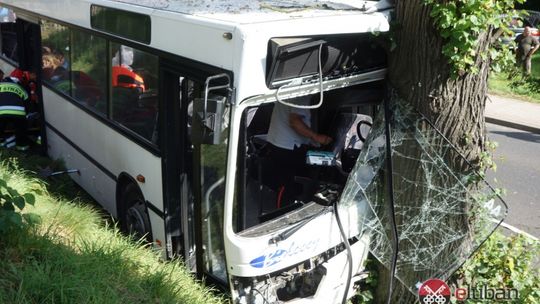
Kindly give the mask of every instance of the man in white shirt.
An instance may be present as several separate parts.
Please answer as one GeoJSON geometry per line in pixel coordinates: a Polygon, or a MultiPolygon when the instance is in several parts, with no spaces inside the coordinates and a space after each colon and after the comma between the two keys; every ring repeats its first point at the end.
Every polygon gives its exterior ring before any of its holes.
{"type": "MultiPolygon", "coordinates": [[[[269,151],[270,168],[271,173],[268,180],[271,187],[278,192],[278,199],[277,206],[278,208],[293,201],[295,196],[299,192],[294,182],[294,177],[302,174],[305,169],[305,161],[307,148],[310,146],[326,145],[332,142],[332,138],[323,134],[320,134],[311,129],[311,114],[309,109],[305,109],[292,107],[276,102],[273,110],[267,138],[267,140],[270,144],[269,151]]],[[[304,98],[309,101],[309,96],[304,98]]]]}

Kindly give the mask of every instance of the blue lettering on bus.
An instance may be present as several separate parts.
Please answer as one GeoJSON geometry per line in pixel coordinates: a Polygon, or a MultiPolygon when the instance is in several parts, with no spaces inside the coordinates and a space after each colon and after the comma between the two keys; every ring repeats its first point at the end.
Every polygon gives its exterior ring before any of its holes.
{"type": "Polygon", "coordinates": [[[316,248],[319,240],[314,240],[301,244],[297,244],[294,242],[290,245],[288,249],[282,249],[278,248],[260,256],[254,259],[250,263],[250,265],[255,268],[266,268],[274,265],[284,260],[285,259],[316,248]]]}

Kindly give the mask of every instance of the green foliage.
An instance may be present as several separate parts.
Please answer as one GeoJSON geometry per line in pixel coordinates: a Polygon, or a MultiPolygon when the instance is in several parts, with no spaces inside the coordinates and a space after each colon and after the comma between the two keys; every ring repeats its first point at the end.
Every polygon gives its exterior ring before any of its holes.
{"type": "Polygon", "coordinates": [[[491,170],[495,171],[497,170],[497,166],[493,157],[494,152],[498,146],[498,143],[494,141],[486,140],[485,144],[485,148],[479,155],[478,165],[479,173],[482,177],[483,178],[485,178],[485,174],[486,170],[491,170]]]}
{"type": "Polygon", "coordinates": [[[9,186],[2,176],[0,176],[0,233],[4,234],[13,232],[14,230],[21,229],[26,225],[34,225],[40,223],[41,219],[38,215],[31,213],[22,213],[22,211],[26,205],[34,205],[35,201],[34,195],[30,193],[21,194],[15,189],[9,186]]]}
{"type": "MultiPolygon", "coordinates": [[[[540,243],[524,236],[507,237],[499,233],[495,233],[486,242],[473,259],[469,260],[452,278],[451,282],[458,287],[477,287],[486,286],[490,288],[514,288],[518,290],[519,294],[519,298],[509,303],[539,303],[540,295],[540,271],[535,264],[540,248],[540,243]]],[[[467,300],[467,303],[485,303],[478,300],[467,300]]]]}
{"type": "Polygon", "coordinates": [[[440,34],[445,41],[442,51],[452,67],[453,77],[467,73],[478,73],[476,62],[479,56],[482,60],[490,60],[496,63],[491,67],[496,71],[513,63],[513,57],[509,48],[491,48],[486,52],[478,53],[479,36],[488,30],[499,29],[504,33],[509,31],[507,27],[512,17],[510,13],[514,7],[514,3],[522,3],[526,0],[450,0],[446,1],[430,0],[425,0],[425,4],[432,6],[431,15],[440,34]]]}
{"type": "Polygon", "coordinates": [[[3,194],[7,193],[12,197],[23,197],[27,208],[41,217],[42,221],[32,229],[16,229],[11,231],[9,241],[0,244],[0,303],[20,304],[33,303],[83,303],[92,304],[149,303],[173,303],[214,304],[225,303],[224,299],[213,294],[211,290],[195,281],[183,264],[178,261],[162,262],[160,254],[141,242],[135,243],[131,238],[121,234],[114,225],[104,225],[109,218],[92,206],[92,202],[88,196],[80,196],[80,190],[67,175],[56,176],[43,181],[33,172],[44,167],[61,168],[61,164],[42,157],[0,150],[0,176],[3,194]],[[17,194],[31,192],[34,198],[17,194]]]}
{"type": "Polygon", "coordinates": [[[499,73],[495,72],[490,75],[489,84],[489,88],[490,92],[499,95],[507,96],[534,102],[540,102],[540,53],[534,53],[532,60],[532,70],[531,75],[524,75],[520,67],[514,66],[510,66],[499,73]]]}
{"type": "Polygon", "coordinates": [[[527,92],[534,92],[539,93],[540,91],[540,79],[520,74],[516,75],[514,75],[510,76],[509,87],[514,91],[519,92],[520,90],[524,90],[527,92]]]}
{"type": "Polygon", "coordinates": [[[375,303],[374,295],[378,284],[378,261],[374,257],[370,255],[366,261],[365,271],[369,272],[368,273],[368,277],[364,280],[361,281],[357,292],[353,298],[348,302],[354,304],[370,304],[375,303]]]}

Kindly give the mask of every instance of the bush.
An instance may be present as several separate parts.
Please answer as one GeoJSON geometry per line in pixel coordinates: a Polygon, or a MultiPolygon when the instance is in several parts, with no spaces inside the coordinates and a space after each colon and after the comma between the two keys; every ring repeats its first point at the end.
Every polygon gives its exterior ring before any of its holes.
{"type": "MultiPolygon", "coordinates": [[[[483,286],[492,289],[514,289],[518,290],[519,298],[504,303],[527,304],[533,304],[540,303],[540,269],[538,268],[540,248],[540,243],[524,236],[519,235],[511,237],[505,236],[499,232],[495,232],[484,244],[475,255],[464,264],[448,281],[453,292],[457,288],[463,288],[473,290],[479,290],[483,286]]],[[[370,256],[366,268],[370,274],[369,279],[361,282],[359,291],[349,303],[359,304],[381,303],[386,299],[377,299],[373,298],[377,285],[377,264],[380,269],[386,269],[376,261],[374,257],[370,256]]],[[[464,303],[468,304],[485,303],[492,303],[493,299],[477,300],[469,298],[464,303]]],[[[453,298],[451,303],[462,303],[453,298]]]]}
{"type": "MultiPolygon", "coordinates": [[[[504,236],[503,234],[496,232],[488,239],[475,256],[464,264],[453,277],[451,281],[455,287],[467,287],[478,290],[482,286],[486,286],[490,288],[508,289],[512,288],[517,290],[519,294],[519,298],[507,303],[540,303],[540,271],[537,266],[539,255],[540,243],[524,236],[519,235],[510,237],[504,236]]],[[[468,299],[466,303],[488,303],[484,301],[468,299]]]]}
{"type": "Polygon", "coordinates": [[[16,230],[22,229],[28,225],[33,225],[40,222],[40,218],[38,215],[31,213],[21,213],[27,204],[33,205],[35,203],[35,199],[34,195],[29,193],[21,194],[16,190],[7,185],[7,181],[0,175],[0,237],[7,234],[8,235],[16,230]]]}

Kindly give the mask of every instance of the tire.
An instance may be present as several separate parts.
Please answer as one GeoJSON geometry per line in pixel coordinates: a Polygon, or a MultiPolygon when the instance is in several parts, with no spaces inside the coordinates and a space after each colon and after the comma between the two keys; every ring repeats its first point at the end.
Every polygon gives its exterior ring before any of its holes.
{"type": "Polygon", "coordinates": [[[144,199],[137,186],[131,184],[127,185],[122,193],[121,200],[124,209],[121,219],[121,227],[125,233],[132,236],[137,240],[144,240],[151,243],[153,239],[151,232],[151,228],[148,213],[145,206],[144,199]]]}

